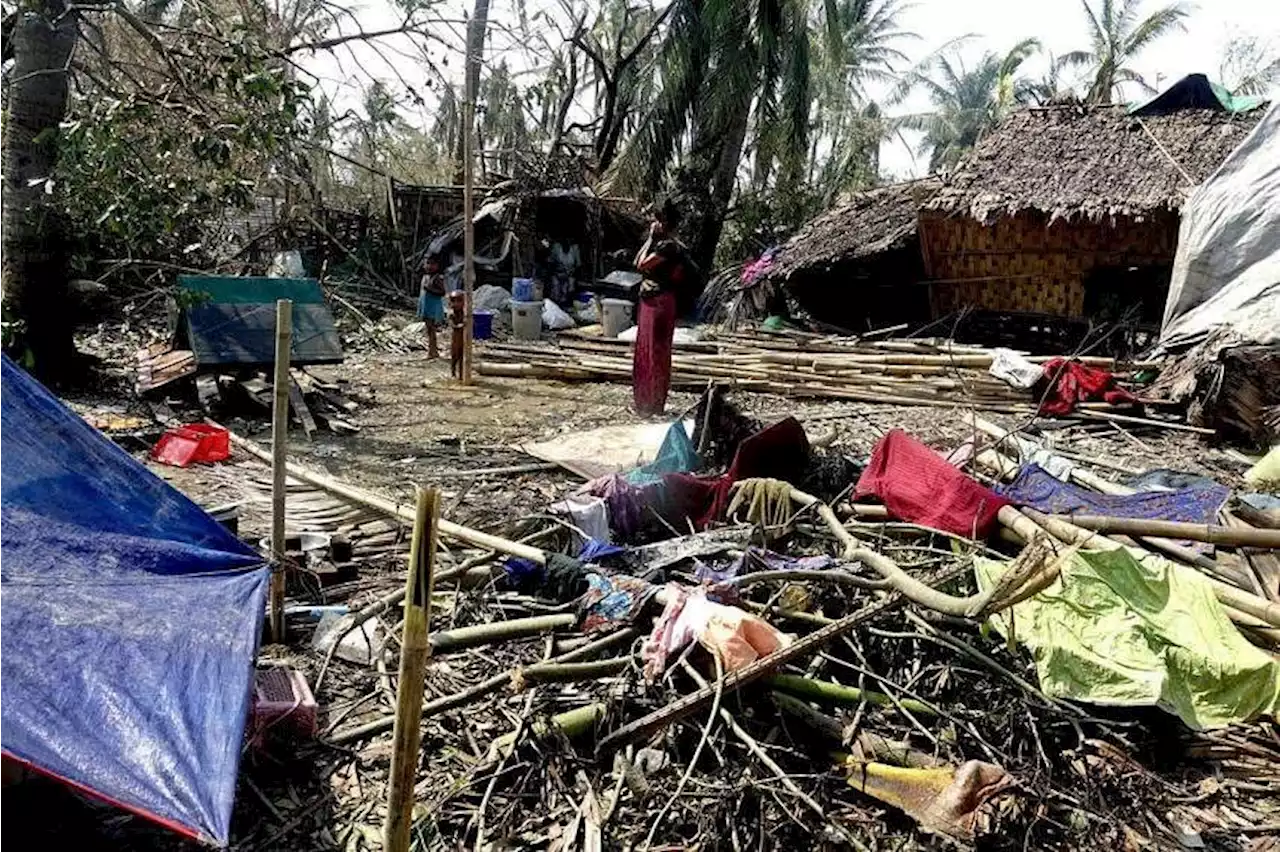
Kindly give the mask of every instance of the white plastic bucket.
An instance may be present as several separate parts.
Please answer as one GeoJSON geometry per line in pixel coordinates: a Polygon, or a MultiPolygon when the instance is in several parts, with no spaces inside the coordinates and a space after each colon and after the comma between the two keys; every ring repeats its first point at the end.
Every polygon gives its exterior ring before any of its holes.
{"type": "Polygon", "coordinates": [[[616,338],[620,333],[633,326],[633,318],[634,304],[628,300],[612,298],[603,298],[601,302],[601,321],[603,336],[607,338],[616,338]]]}
{"type": "Polygon", "coordinates": [[[523,340],[536,340],[540,338],[542,326],[542,300],[527,302],[522,302],[513,300],[510,302],[512,317],[512,331],[514,339],[523,340]]]}

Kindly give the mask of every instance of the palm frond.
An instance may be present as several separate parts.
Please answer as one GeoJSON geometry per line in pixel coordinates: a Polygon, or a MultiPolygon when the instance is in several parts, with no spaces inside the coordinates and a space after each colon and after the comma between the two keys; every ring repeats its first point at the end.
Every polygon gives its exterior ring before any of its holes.
{"type": "Polygon", "coordinates": [[[1057,57],[1057,69],[1072,67],[1081,67],[1095,64],[1098,60],[1099,56],[1089,51],[1078,50],[1069,52],[1057,57]]]}
{"type": "MultiPolygon", "coordinates": [[[[1081,0],[1089,30],[1089,34],[1093,47],[1094,55],[1102,55],[1109,40],[1107,31],[1094,13],[1088,0],[1081,0]]],[[[1110,3],[1104,0],[1104,12],[1110,3]]]]}
{"type": "Polygon", "coordinates": [[[1153,12],[1123,40],[1123,53],[1125,57],[1132,57],[1156,39],[1175,31],[1185,31],[1185,19],[1190,11],[1181,3],[1176,3],[1153,12]]]}

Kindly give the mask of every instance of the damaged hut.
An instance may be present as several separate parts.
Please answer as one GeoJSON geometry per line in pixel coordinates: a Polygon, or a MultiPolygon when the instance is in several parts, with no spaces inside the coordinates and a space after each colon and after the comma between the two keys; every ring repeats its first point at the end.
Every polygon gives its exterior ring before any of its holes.
{"type": "Polygon", "coordinates": [[[784,286],[789,296],[815,319],[853,331],[927,319],[930,309],[917,227],[919,209],[941,186],[939,179],[931,177],[859,192],[806,224],[796,235],[778,249],[761,281],[769,286],[784,286]]]}
{"type": "Polygon", "coordinates": [[[1258,99],[1234,99],[1200,75],[1191,75],[1148,103],[1127,109],[1121,106],[1050,105],[1017,111],[981,142],[925,205],[919,220],[920,242],[935,318],[966,308],[1005,315],[1015,313],[1110,321],[1129,318],[1156,329],[1161,321],[1177,244],[1181,208],[1192,190],[1209,176],[1248,134],[1261,115],[1258,99]]]}

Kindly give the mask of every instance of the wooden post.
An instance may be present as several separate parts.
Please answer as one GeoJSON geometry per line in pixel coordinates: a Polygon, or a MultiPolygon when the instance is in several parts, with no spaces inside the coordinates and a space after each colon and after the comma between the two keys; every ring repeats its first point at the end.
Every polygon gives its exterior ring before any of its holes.
{"type": "Polygon", "coordinates": [[[414,790],[421,739],[421,716],[424,697],[423,684],[426,663],[430,654],[429,633],[429,613],[432,590],[440,502],[439,491],[433,488],[419,489],[406,586],[404,621],[388,792],[388,809],[384,829],[383,852],[407,852],[410,845],[414,790]]]}
{"type": "Polygon", "coordinates": [[[474,285],[474,198],[473,148],[474,142],[474,114],[478,73],[471,72],[479,64],[483,33],[480,34],[481,45],[477,45],[471,29],[484,25],[477,14],[470,19],[467,43],[468,55],[465,60],[464,101],[462,106],[463,164],[464,267],[463,272],[463,347],[461,369],[461,382],[465,385],[472,383],[472,345],[473,341],[472,300],[474,285]]]}
{"type": "Polygon", "coordinates": [[[273,383],[272,478],[272,505],[271,554],[274,566],[270,588],[270,624],[273,641],[282,642],[285,638],[284,603],[286,578],[284,557],[285,549],[286,468],[287,435],[289,404],[292,301],[283,299],[277,301],[274,377],[273,383]]]}

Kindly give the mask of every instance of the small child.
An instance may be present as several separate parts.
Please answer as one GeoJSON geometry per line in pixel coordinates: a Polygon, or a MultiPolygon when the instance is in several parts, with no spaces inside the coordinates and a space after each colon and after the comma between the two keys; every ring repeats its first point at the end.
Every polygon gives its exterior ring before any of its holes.
{"type": "Polygon", "coordinates": [[[422,265],[423,273],[421,279],[417,315],[424,323],[428,346],[428,359],[435,359],[439,357],[437,330],[445,321],[443,298],[445,294],[444,275],[436,258],[427,258],[422,265]]]}
{"type": "Polygon", "coordinates": [[[465,322],[466,294],[460,290],[454,290],[448,294],[451,332],[451,376],[462,379],[462,364],[465,345],[465,322]]]}

